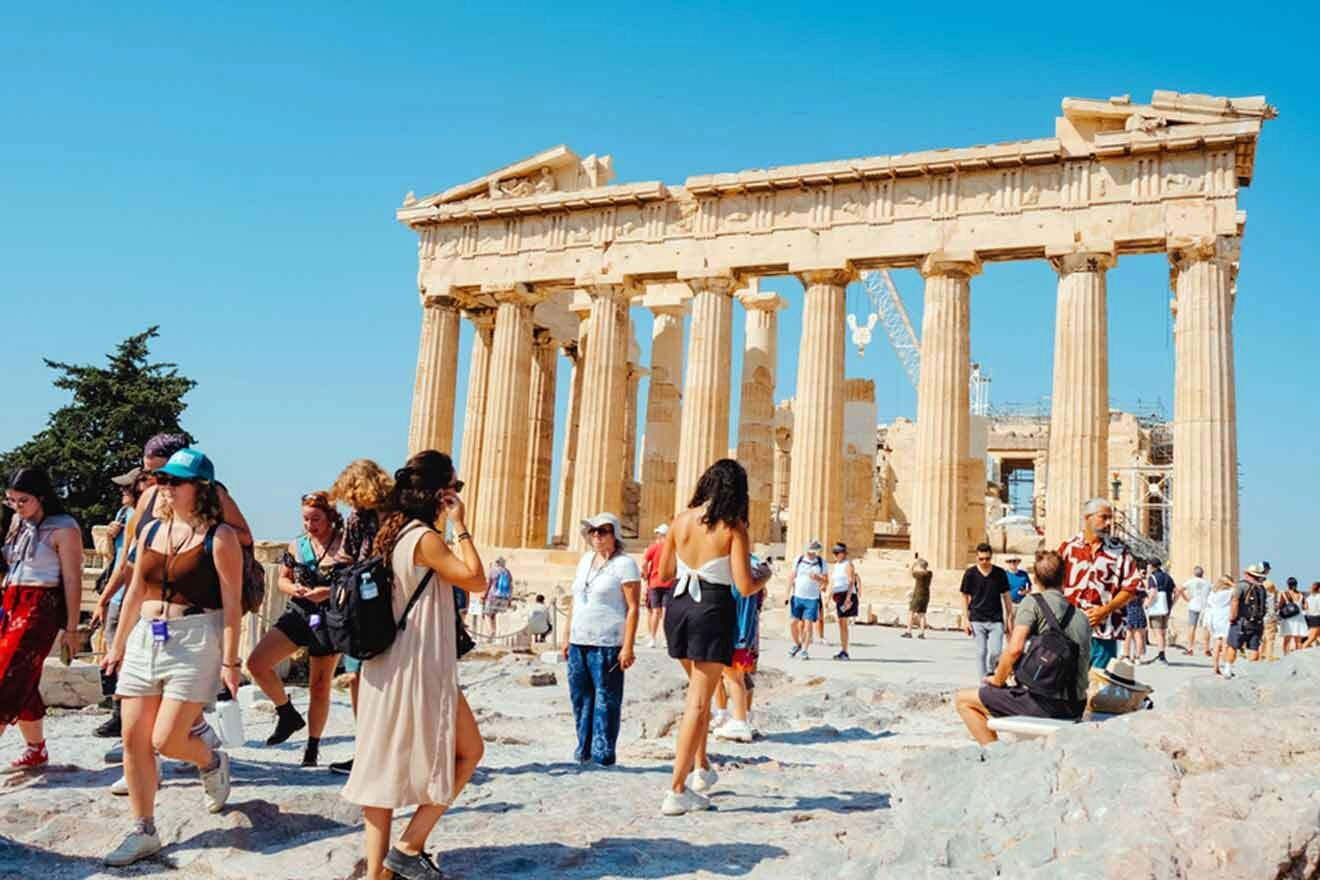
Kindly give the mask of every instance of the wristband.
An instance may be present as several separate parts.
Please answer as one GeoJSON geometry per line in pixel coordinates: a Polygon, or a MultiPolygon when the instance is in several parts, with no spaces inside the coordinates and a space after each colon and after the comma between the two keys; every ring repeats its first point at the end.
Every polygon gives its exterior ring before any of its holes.
{"type": "Polygon", "coordinates": [[[470,541],[472,540],[471,532],[465,531],[456,536],[456,542],[461,542],[465,540],[470,541]]]}
{"type": "Polygon", "coordinates": [[[239,661],[234,663],[222,663],[222,667],[227,668],[241,668],[242,665],[239,661]]]}

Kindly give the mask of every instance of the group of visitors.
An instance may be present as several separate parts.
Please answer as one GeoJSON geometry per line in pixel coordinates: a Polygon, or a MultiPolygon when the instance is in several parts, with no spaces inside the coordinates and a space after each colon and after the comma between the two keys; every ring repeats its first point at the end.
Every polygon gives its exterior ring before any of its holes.
{"type": "Polygon", "coordinates": [[[839,629],[840,649],[832,658],[841,661],[849,661],[849,622],[858,615],[860,603],[860,578],[848,554],[847,546],[840,541],[830,548],[834,562],[827,566],[821,555],[822,543],[812,538],[790,568],[792,589],[789,599],[792,645],[789,656],[808,661],[813,631],[823,640],[827,601],[833,604],[839,629]]]}
{"type": "MultiPolygon", "coordinates": [[[[1192,578],[1179,587],[1163,569],[1162,560],[1136,561],[1125,544],[1111,534],[1113,508],[1108,500],[1097,498],[1084,505],[1082,531],[1057,550],[1037,553],[1033,569],[1036,583],[1020,591],[998,576],[987,545],[978,546],[977,564],[965,572],[962,587],[968,634],[977,637],[977,668],[983,684],[957,693],[955,707],[974,738],[983,745],[997,738],[988,720],[1006,715],[1078,720],[1086,709],[1089,671],[1095,669],[1104,681],[1128,682],[1115,672],[1136,662],[1168,663],[1168,622],[1178,598],[1189,602],[1186,655],[1197,651],[1199,630],[1207,633],[1205,655],[1213,657],[1215,674],[1234,678],[1239,652],[1252,661],[1272,657],[1275,634],[1284,635],[1284,653],[1320,642],[1320,610],[1320,581],[1304,599],[1292,577],[1282,592],[1268,579],[1269,563],[1249,564],[1238,581],[1226,575],[1212,586],[1198,565],[1192,578]],[[1008,648],[996,657],[996,646],[1009,616],[1013,619],[1008,648]],[[1158,653],[1146,660],[1145,632],[1151,632],[1158,653]]],[[[1009,559],[1010,568],[1016,571],[1018,559],[1009,559]]]]}

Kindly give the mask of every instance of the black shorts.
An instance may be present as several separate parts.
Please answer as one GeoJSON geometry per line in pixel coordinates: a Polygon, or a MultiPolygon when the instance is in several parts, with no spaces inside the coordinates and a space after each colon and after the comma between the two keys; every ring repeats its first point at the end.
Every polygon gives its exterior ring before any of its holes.
{"type": "Polygon", "coordinates": [[[1304,618],[1308,628],[1320,628],[1320,615],[1305,614],[1304,618]]]}
{"type": "Polygon", "coordinates": [[[994,687],[984,684],[978,691],[979,699],[993,717],[1025,716],[1066,720],[1075,720],[1081,718],[1086,708],[1086,701],[1053,700],[1034,696],[1024,687],[994,687]]]}
{"type": "Polygon", "coordinates": [[[649,609],[668,609],[672,603],[673,589],[672,587],[659,588],[649,587],[647,591],[647,601],[649,609]]]}
{"type": "Polygon", "coordinates": [[[1262,629],[1244,627],[1240,624],[1232,624],[1229,629],[1227,641],[1228,646],[1235,650],[1241,650],[1256,651],[1260,649],[1263,633],[1262,629]]]}
{"type": "Polygon", "coordinates": [[[309,610],[299,605],[291,603],[273,627],[286,635],[297,647],[307,648],[310,656],[315,657],[331,656],[337,653],[329,643],[325,620],[324,609],[309,610]],[[312,627],[311,615],[319,615],[320,619],[316,628],[312,627]]]}
{"type": "Polygon", "coordinates": [[[730,585],[709,583],[701,581],[701,603],[695,602],[687,591],[673,599],[666,614],[664,624],[669,656],[674,659],[721,663],[726,666],[732,664],[737,625],[736,605],[730,585]]]}
{"type": "Polygon", "coordinates": [[[857,597],[845,592],[833,594],[833,597],[836,608],[836,616],[841,619],[856,617],[858,613],[859,602],[857,597]],[[850,598],[852,599],[851,606],[845,610],[845,605],[850,598]]]}

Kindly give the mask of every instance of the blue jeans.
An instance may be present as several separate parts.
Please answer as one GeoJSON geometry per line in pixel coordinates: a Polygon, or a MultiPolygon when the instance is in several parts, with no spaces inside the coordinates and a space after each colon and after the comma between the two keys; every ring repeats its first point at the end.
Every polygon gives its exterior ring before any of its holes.
{"type": "Polygon", "coordinates": [[[973,621],[971,624],[976,645],[978,672],[981,677],[995,673],[1003,645],[1004,627],[1001,622],[991,622],[973,621]]]}
{"type": "Polygon", "coordinates": [[[605,766],[614,765],[616,758],[616,745],[619,732],[624,685],[624,673],[618,663],[621,649],[617,647],[589,646],[570,644],[568,658],[568,681],[578,740],[575,757],[580,762],[592,761],[605,766]]]}

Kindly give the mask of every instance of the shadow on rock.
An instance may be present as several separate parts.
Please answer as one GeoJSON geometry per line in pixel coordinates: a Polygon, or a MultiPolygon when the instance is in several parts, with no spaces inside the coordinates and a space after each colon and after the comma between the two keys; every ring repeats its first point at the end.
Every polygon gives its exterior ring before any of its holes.
{"type": "Polygon", "coordinates": [[[358,824],[348,824],[320,814],[288,812],[265,800],[252,800],[229,804],[222,815],[228,819],[239,813],[248,820],[248,825],[223,828],[212,828],[165,847],[161,852],[168,853],[182,849],[206,849],[228,847],[247,852],[277,852],[305,843],[304,836],[310,834],[320,835],[328,837],[360,831],[358,824]]]}
{"type": "MultiPolygon", "coordinates": [[[[830,795],[794,797],[767,795],[752,795],[759,800],[773,800],[783,802],[777,805],[762,804],[751,806],[728,808],[720,806],[717,811],[722,814],[733,813],[804,813],[816,811],[839,813],[850,813],[871,812],[890,809],[892,797],[887,793],[871,791],[842,791],[830,795]]],[[[714,794],[721,794],[717,787],[714,794]]]]}
{"type": "Polygon", "coordinates": [[[841,730],[831,725],[826,724],[812,727],[805,730],[784,732],[772,732],[764,735],[764,741],[773,743],[799,745],[805,745],[829,742],[857,742],[872,741],[894,736],[894,732],[886,730],[877,732],[858,727],[845,728],[841,730]]]}
{"type": "Polygon", "coordinates": [[[699,871],[717,876],[736,877],[747,875],[763,861],[788,856],[788,851],[776,846],[749,843],[695,844],[672,838],[603,838],[582,848],[556,843],[464,848],[438,854],[437,860],[442,870],[466,877],[515,878],[552,876],[582,880],[621,876],[646,879],[692,875],[699,871]]]}
{"type": "Polygon", "coordinates": [[[472,784],[488,783],[495,776],[532,774],[556,777],[595,773],[606,774],[626,773],[631,774],[664,773],[668,772],[665,767],[651,766],[632,766],[617,764],[610,767],[604,767],[589,763],[584,764],[574,761],[535,762],[505,767],[480,767],[473,773],[472,784]]]}
{"type": "Polygon", "coordinates": [[[140,862],[128,869],[117,870],[107,868],[101,858],[70,856],[22,843],[0,836],[0,880],[49,876],[52,859],[57,859],[59,867],[57,876],[63,880],[82,880],[93,877],[104,877],[109,872],[130,876],[146,876],[165,873],[172,874],[178,869],[171,860],[161,858],[140,862]]]}

